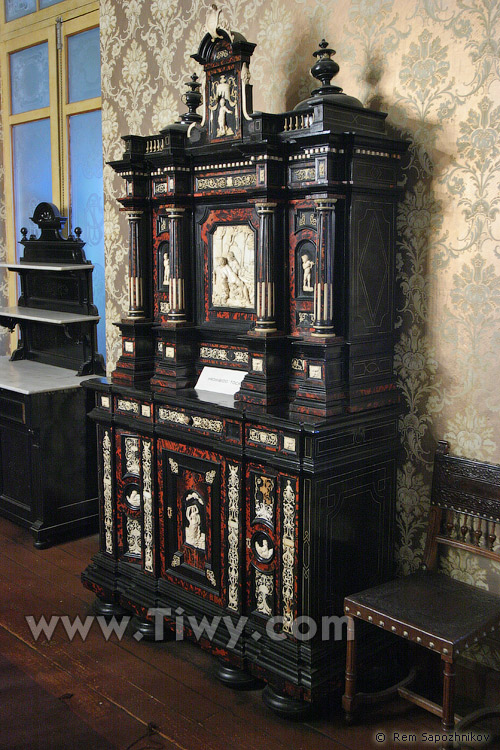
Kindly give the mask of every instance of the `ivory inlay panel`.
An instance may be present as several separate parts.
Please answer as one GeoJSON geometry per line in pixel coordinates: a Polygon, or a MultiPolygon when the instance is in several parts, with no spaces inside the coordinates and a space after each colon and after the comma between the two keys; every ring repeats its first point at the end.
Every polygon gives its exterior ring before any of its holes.
{"type": "Polygon", "coordinates": [[[216,227],[212,237],[212,253],[211,257],[212,277],[212,306],[222,308],[239,308],[254,309],[255,263],[255,233],[248,225],[234,224],[224,224],[216,227]]]}

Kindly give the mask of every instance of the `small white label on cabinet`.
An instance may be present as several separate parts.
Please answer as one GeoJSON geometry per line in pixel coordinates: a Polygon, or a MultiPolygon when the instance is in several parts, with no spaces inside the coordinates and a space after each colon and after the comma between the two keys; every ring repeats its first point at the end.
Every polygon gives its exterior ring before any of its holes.
{"type": "Polygon", "coordinates": [[[235,370],[231,370],[224,368],[204,367],[194,389],[232,395],[239,391],[242,382],[246,374],[246,371],[235,370]]]}
{"type": "Polygon", "coordinates": [[[252,369],[257,372],[263,372],[263,359],[253,358],[252,361],[252,369]]]}

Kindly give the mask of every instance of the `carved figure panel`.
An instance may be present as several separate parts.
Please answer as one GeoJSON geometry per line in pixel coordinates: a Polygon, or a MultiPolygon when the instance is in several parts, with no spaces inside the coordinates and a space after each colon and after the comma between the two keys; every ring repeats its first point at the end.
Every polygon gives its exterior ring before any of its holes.
{"type": "Polygon", "coordinates": [[[255,516],[266,521],[270,524],[274,526],[275,492],[275,479],[271,477],[254,475],[254,492],[255,516]]]}
{"type": "Polygon", "coordinates": [[[303,200],[290,207],[289,214],[289,226],[295,229],[289,233],[289,259],[290,269],[289,278],[290,300],[290,327],[292,332],[307,330],[311,328],[314,316],[313,311],[314,289],[317,272],[317,258],[318,226],[316,209],[311,200],[303,200]]]}
{"type": "Polygon", "coordinates": [[[311,241],[307,240],[298,244],[296,251],[296,261],[295,265],[296,271],[296,291],[295,289],[296,298],[312,298],[314,291],[315,270],[316,262],[316,252],[314,244],[311,241]]]}
{"type": "Polygon", "coordinates": [[[240,128],[237,75],[228,73],[213,77],[210,81],[208,99],[209,133],[211,139],[216,139],[228,137],[233,137],[238,134],[240,128]]]}
{"type": "Polygon", "coordinates": [[[141,502],[141,497],[139,487],[136,485],[129,485],[125,492],[125,497],[126,501],[130,508],[135,509],[139,509],[141,502]]]}
{"type": "Polygon", "coordinates": [[[242,604],[241,582],[240,578],[242,533],[241,524],[241,467],[236,463],[227,463],[222,455],[207,449],[181,444],[160,438],[157,446],[159,458],[159,484],[158,488],[159,522],[160,552],[161,578],[175,584],[181,576],[185,589],[218,605],[239,611],[242,604]]]}
{"type": "Polygon", "coordinates": [[[212,307],[222,307],[250,309],[254,309],[255,267],[255,234],[250,226],[243,224],[226,224],[217,226],[212,236],[212,254],[211,258],[212,276],[212,282],[211,303],[212,307]]]}
{"type": "Polygon", "coordinates": [[[158,251],[158,267],[159,271],[158,276],[158,286],[161,291],[169,291],[170,275],[169,245],[166,241],[160,244],[158,251]]]}
{"type": "Polygon", "coordinates": [[[259,613],[267,617],[271,616],[273,612],[274,586],[274,581],[273,576],[257,570],[254,571],[255,602],[256,608],[259,613]]]}
{"type": "Polygon", "coordinates": [[[184,510],[184,539],[186,544],[201,550],[205,551],[206,547],[206,502],[198,491],[190,491],[183,500],[184,510]]]}
{"type": "Polygon", "coordinates": [[[134,557],[141,557],[141,528],[139,520],[128,517],[126,523],[127,545],[127,553],[134,557]]]}
{"type": "Polygon", "coordinates": [[[251,543],[254,552],[259,562],[268,563],[274,558],[274,543],[268,534],[258,531],[253,535],[251,543]]]}
{"type": "MultiPolygon", "coordinates": [[[[206,571],[209,567],[216,575],[219,584],[218,563],[213,559],[214,547],[219,550],[220,528],[218,523],[220,503],[220,473],[217,468],[217,464],[211,462],[206,452],[192,450],[197,456],[185,455],[176,452],[175,457],[165,456],[167,472],[162,503],[166,503],[162,514],[167,521],[170,550],[179,557],[178,567],[182,567],[182,572],[189,580],[198,581],[206,579],[206,571]]],[[[170,554],[166,562],[170,563],[170,554]]]]}
{"type": "Polygon", "coordinates": [[[125,473],[139,476],[140,472],[139,440],[139,438],[128,436],[124,438],[125,466],[125,473]]]}

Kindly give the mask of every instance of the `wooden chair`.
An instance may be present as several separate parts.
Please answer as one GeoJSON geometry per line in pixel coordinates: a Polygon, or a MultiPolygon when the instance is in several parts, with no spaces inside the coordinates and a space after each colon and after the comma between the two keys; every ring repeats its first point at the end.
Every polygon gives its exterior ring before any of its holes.
{"type": "MultiPolygon", "coordinates": [[[[345,692],[342,702],[347,721],[351,723],[358,705],[373,702],[374,694],[356,693],[356,655],[355,620],[362,620],[441,655],[443,666],[443,687],[442,706],[410,690],[405,680],[394,688],[401,696],[441,717],[442,730],[447,733],[455,727],[454,696],[455,661],[460,654],[500,628],[500,596],[454,579],[438,571],[438,547],[442,545],[500,562],[500,466],[475,462],[448,454],[448,443],[440,442],[435,457],[429,524],[422,570],[414,574],[380,585],[345,598],[344,611],[348,618],[348,633],[345,692]]],[[[500,716],[500,708],[496,707],[489,714],[500,716]]]]}

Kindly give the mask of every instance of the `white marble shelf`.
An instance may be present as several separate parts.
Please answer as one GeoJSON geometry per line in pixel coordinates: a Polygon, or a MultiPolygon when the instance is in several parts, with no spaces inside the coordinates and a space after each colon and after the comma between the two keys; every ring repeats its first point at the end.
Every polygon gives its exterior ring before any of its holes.
{"type": "Polygon", "coordinates": [[[0,307],[0,317],[7,317],[20,320],[28,320],[58,325],[96,321],[100,321],[100,316],[96,315],[86,315],[50,310],[43,310],[35,308],[16,306],[9,307],[0,307]]]}
{"type": "Polygon", "coordinates": [[[76,371],[28,360],[11,361],[8,357],[2,356],[0,360],[0,388],[26,395],[32,394],[79,387],[82,382],[96,376],[92,375],[81,377],[76,375],[76,371]]]}
{"type": "Polygon", "coordinates": [[[69,263],[65,264],[37,263],[18,263],[0,262],[0,268],[5,268],[14,271],[28,270],[49,271],[56,272],[73,271],[93,269],[95,265],[91,264],[73,264],[69,263]]]}

